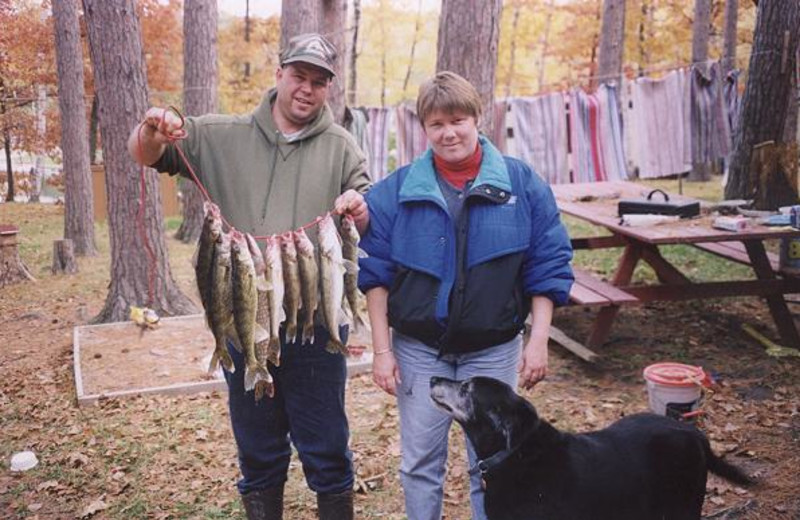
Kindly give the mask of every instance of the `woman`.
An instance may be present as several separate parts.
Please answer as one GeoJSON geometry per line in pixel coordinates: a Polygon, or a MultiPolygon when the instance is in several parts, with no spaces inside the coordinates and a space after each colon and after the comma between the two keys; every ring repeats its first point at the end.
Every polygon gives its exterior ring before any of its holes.
{"type": "MultiPolygon", "coordinates": [[[[471,84],[453,72],[441,72],[421,86],[416,110],[431,148],[410,165],[403,167],[368,191],[369,227],[360,244],[368,256],[360,261],[359,286],[367,295],[374,351],[373,378],[384,391],[397,396],[401,422],[401,478],[409,520],[440,519],[441,513],[450,419],[436,409],[429,397],[429,377],[440,376],[459,380],[480,374],[529,389],[547,374],[547,340],[554,305],[566,303],[573,277],[570,266],[572,250],[549,187],[525,163],[504,156],[477,131],[482,109],[480,96],[471,84]],[[532,333],[523,348],[520,332],[530,312],[532,333]]],[[[470,481],[473,519],[485,518],[479,474],[470,481]]],[[[471,466],[476,463],[472,447],[467,445],[471,466]]]]}

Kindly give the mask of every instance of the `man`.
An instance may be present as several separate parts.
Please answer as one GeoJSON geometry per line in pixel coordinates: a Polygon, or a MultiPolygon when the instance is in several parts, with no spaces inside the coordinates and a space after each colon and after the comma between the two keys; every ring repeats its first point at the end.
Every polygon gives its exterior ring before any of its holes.
{"type": "MultiPolygon", "coordinates": [[[[158,107],[149,108],[142,123],[132,130],[127,147],[135,160],[158,170],[188,176],[188,171],[177,151],[180,146],[213,201],[217,203],[228,222],[239,230],[261,236],[296,229],[333,208],[335,214],[350,213],[363,232],[369,217],[362,194],[370,187],[364,157],[351,135],[333,121],[332,111],[325,102],[334,74],[335,47],[319,34],[304,34],[291,39],[280,55],[275,87],[266,93],[260,105],[250,115],[209,115],[185,118],[185,139],[170,143],[181,124],[178,116],[158,107]]],[[[348,447],[349,432],[344,405],[346,366],[344,356],[325,351],[328,333],[322,326],[316,326],[314,345],[282,344],[281,367],[269,366],[275,381],[275,396],[255,402],[253,392],[245,393],[243,384],[244,362],[242,354],[229,347],[237,370],[225,374],[229,387],[229,403],[233,432],[237,443],[242,476],[238,485],[248,519],[282,519],[283,493],[293,443],[298,452],[309,487],[316,492],[320,520],[345,520],[353,517],[352,457],[348,447]]]]}

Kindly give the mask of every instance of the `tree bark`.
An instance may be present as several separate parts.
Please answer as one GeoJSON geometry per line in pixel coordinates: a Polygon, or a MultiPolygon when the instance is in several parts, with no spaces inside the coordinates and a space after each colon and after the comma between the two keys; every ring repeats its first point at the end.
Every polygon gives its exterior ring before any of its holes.
{"type": "Polygon", "coordinates": [[[494,118],[492,117],[495,85],[495,73],[498,55],[499,27],[502,4],[501,0],[489,0],[482,2],[474,2],[470,0],[442,0],[437,47],[437,72],[449,70],[462,76],[473,84],[481,96],[483,117],[480,122],[480,131],[487,136],[493,135],[494,118]]]}
{"type": "Polygon", "coordinates": [[[345,94],[344,90],[345,80],[345,62],[344,58],[345,42],[345,26],[347,6],[346,0],[321,0],[322,9],[320,17],[321,25],[319,31],[337,48],[337,55],[334,66],[336,77],[332,83],[328,93],[328,103],[332,109],[335,121],[340,124],[344,123],[345,109],[345,94]]]}
{"type": "MultiPolygon", "coordinates": [[[[775,144],[775,152],[781,156],[788,155],[796,143],[783,141],[784,131],[792,90],[792,76],[796,67],[796,53],[800,23],[800,5],[796,2],[762,2],[758,6],[753,47],[750,60],[748,78],[743,97],[739,124],[736,130],[728,183],[725,189],[725,199],[752,198],[763,201],[760,209],[774,209],[783,204],[795,204],[797,200],[796,184],[786,190],[783,182],[764,182],[760,179],[752,179],[749,174],[755,146],[762,146],[771,141],[775,144]],[[768,191],[760,195],[756,193],[759,189],[768,191]]],[[[790,183],[790,171],[781,171],[786,183],[790,183]]],[[[780,165],[786,161],[762,161],[780,165]]]]}
{"type": "Polygon", "coordinates": [[[625,23],[625,0],[605,0],[604,5],[598,62],[597,84],[612,82],[619,85],[621,76],[624,51],[625,23]]]}
{"type": "Polygon", "coordinates": [[[40,147],[36,154],[34,166],[30,171],[28,198],[28,202],[32,203],[36,203],[40,202],[40,197],[45,175],[45,157],[43,149],[46,136],[46,115],[47,94],[45,85],[38,85],[36,89],[37,93],[37,100],[34,104],[34,109],[36,117],[36,123],[35,127],[37,136],[39,141],[38,147],[40,147]]]}
{"type": "Polygon", "coordinates": [[[98,107],[99,103],[96,91],[92,99],[92,103],[90,119],[89,134],[89,142],[90,164],[91,165],[97,164],[98,138],[99,127],[98,116],[98,107]]]}
{"type": "Polygon", "coordinates": [[[19,256],[17,237],[18,229],[12,225],[6,225],[0,224],[0,288],[26,280],[35,281],[35,279],[31,274],[19,256]]]}
{"type": "Polygon", "coordinates": [[[353,0],[353,33],[349,56],[348,86],[347,95],[347,104],[352,107],[356,106],[357,100],[357,76],[358,42],[361,14],[361,4],[360,0],[353,0]]]}
{"type": "MultiPolygon", "coordinates": [[[[185,115],[196,116],[216,112],[218,107],[217,98],[218,69],[217,62],[217,24],[218,16],[216,0],[185,0],[184,5],[184,109],[185,115]]],[[[182,197],[182,223],[174,236],[185,243],[192,243],[198,241],[203,221],[203,196],[193,181],[182,179],[180,186],[182,197]]]]}
{"type": "Polygon", "coordinates": [[[545,63],[549,50],[549,37],[551,33],[552,23],[554,8],[554,0],[549,0],[546,9],[545,27],[540,39],[541,47],[539,57],[538,91],[541,92],[544,90],[545,69],[545,63]]]}
{"type": "Polygon", "coordinates": [[[111,278],[108,295],[103,309],[93,322],[126,321],[131,305],[141,306],[146,305],[161,315],[175,315],[197,312],[197,307],[179,290],[170,270],[164,234],[162,210],[156,172],[138,167],[127,153],[127,135],[141,120],[148,105],[146,97],[146,70],[141,43],[140,23],[136,12],[134,0],[83,0],[96,88],[99,95],[99,118],[105,167],[111,253],[111,278]]]}
{"type": "Polygon", "coordinates": [[[283,50],[290,38],[297,35],[306,33],[319,31],[319,23],[320,13],[319,0],[294,0],[282,2],[280,24],[281,28],[280,47],[283,50]]]}
{"type": "Polygon", "coordinates": [[[74,274],[78,272],[78,268],[74,254],[74,242],[70,239],[65,239],[61,240],[55,240],[53,244],[53,260],[51,270],[52,274],[74,274]]]}
{"type": "Polygon", "coordinates": [[[403,84],[402,91],[405,98],[406,93],[412,72],[416,48],[422,23],[422,0],[419,0],[418,5],[417,15],[415,23],[414,35],[410,50],[410,58],[403,84]]]}
{"type": "MultiPolygon", "coordinates": [[[[707,62],[708,56],[708,45],[710,30],[711,0],[695,0],[695,16],[693,26],[692,53],[692,62],[695,67],[701,67],[701,70],[706,71],[708,66],[707,62]]],[[[692,169],[687,180],[693,182],[700,182],[710,180],[710,165],[705,163],[692,163],[692,169]]]]}
{"type": "Polygon", "coordinates": [[[725,7],[723,38],[723,44],[722,71],[724,76],[727,76],[728,72],[736,68],[737,32],[738,0],[726,0],[725,7]]]}
{"type": "Polygon", "coordinates": [[[75,254],[82,256],[93,256],[97,252],[95,239],[93,213],[93,198],[87,133],[86,110],[84,99],[84,64],[81,43],[77,3],[72,0],[53,0],[52,8],[54,21],[55,45],[58,75],[59,107],[61,116],[62,128],[69,131],[61,131],[61,142],[65,188],[64,238],[72,240],[75,254]]]}

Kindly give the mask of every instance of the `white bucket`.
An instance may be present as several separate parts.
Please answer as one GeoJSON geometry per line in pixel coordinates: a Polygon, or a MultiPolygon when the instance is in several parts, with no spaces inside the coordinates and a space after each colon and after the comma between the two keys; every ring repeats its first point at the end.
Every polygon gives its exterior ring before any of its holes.
{"type": "Polygon", "coordinates": [[[703,393],[703,387],[708,380],[702,368],[678,363],[659,363],[647,367],[644,371],[644,377],[646,381],[650,409],[656,414],[669,416],[678,419],[683,419],[693,417],[699,409],[703,393]]]}

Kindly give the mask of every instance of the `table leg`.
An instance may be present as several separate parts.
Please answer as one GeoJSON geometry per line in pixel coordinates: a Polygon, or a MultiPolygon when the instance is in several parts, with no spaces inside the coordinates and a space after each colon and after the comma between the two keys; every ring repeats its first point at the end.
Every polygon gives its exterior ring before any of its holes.
{"type": "Polygon", "coordinates": [[[667,261],[661,254],[657,246],[651,245],[647,245],[642,247],[642,257],[654,270],[660,282],[667,284],[688,284],[692,282],[682,273],[667,261]]]}
{"type": "MultiPolygon", "coordinates": [[[[800,336],[791,314],[782,295],[772,295],[765,298],[779,333],[785,346],[800,348],[800,336]]],[[[744,240],[743,242],[748,253],[754,271],[758,279],[763,280],[777,278],[771,266],[762,241],[758,240],[744,240]]]]}
{"type": "MultiPolygon", "coordinates": [[[[642,248],[640,244],[628,242],[621,257],[616,271],[611,283],[616,286],[621,286],[628,285],[632,278],[634,270],[638,262],[642,257],[642,248]]],[[[598,312],[586,343],[589,348],[601,346],[607,339],[616,316],[619,310],[619,306],[613,306],[602,307],[598,312]]]]}

